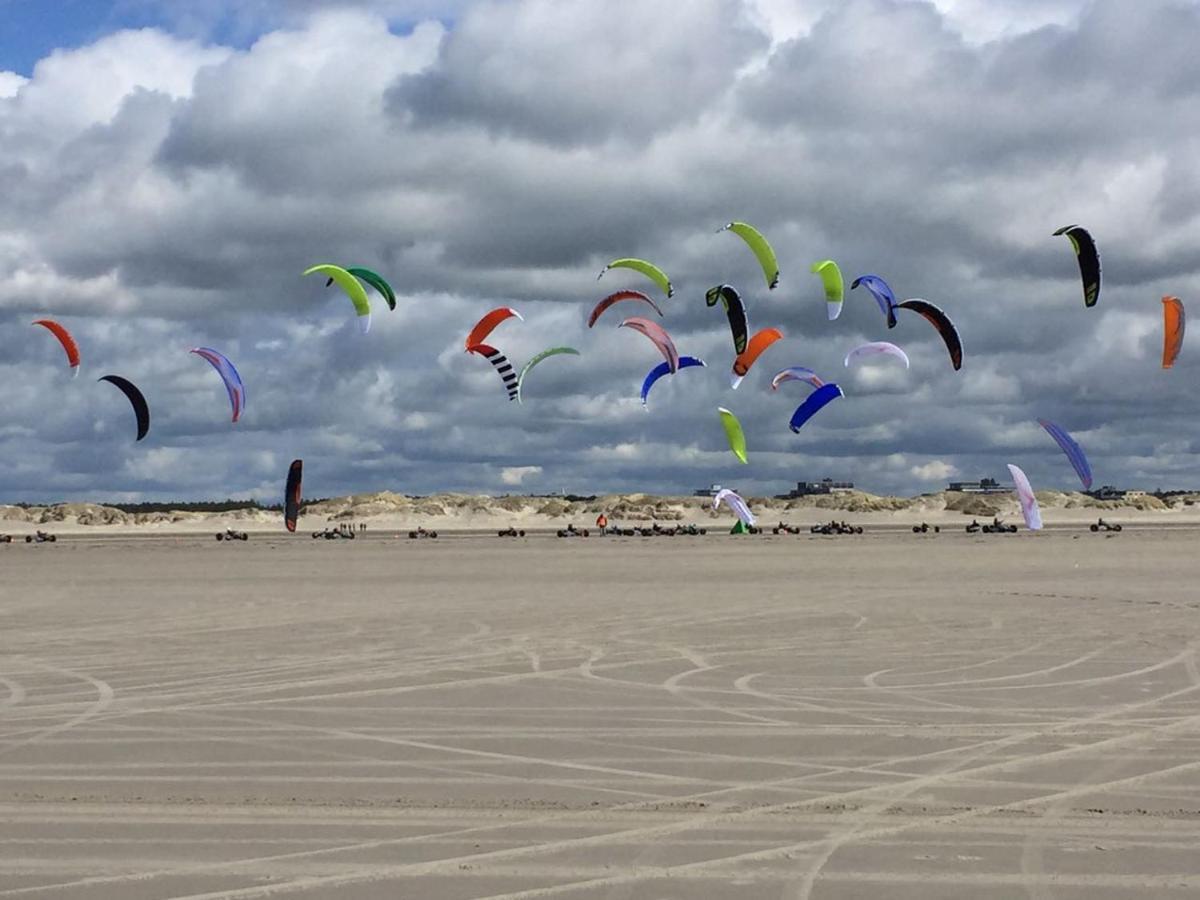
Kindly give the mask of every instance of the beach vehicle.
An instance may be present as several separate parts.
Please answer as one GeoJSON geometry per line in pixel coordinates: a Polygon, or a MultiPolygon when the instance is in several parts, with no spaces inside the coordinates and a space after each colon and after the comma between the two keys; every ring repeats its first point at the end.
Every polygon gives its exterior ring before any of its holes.
{"type": "Polygon", "coordinates": [[[935,533],[940,533],[940,526],[935,525],[931,526],[924,522],[918,526],[914,525],[912,528],[913,533],[927,533],[932,530],[935,533]]]}
{"type": "Polygon", "coordinates": [[[633,537],[641,534],[641,529],[636,527],[622,527],[618,525],[609,525],[602,533],[607,536],[618,536],[633,537]]]}
{"type": "Polygon", "coordinates": [[[566,529],[561,529],[557,531],[557,536],[561,538],[576,537],[587,537],[591,534],[587,528],[580,530],[575,528],[573,524],[569,524],[566,529]]]}
{"type": "Polygon", "coordinates": [[[57,538],[55,535],[39,530],[33,535],[25,535],[25,543],[33,543],[56,542],[57,538]]]}
{"type": "Polygon", "coordinates": [[[0,543],[12,543],[12,536],[5,534],[0,536],[0,543]]]}
{"type": "Polygon", "coordinates": [[[518,530],[514,527],[510,527],[507,529],[497,531],[499,537],[524,537],[526,533],[523,529],[518,530]]]}
{"type": "Polygon", "coordinates": [[[238,531],[228,527],[225,532],[220,532],[215,535],[216,541],[232,541],[236,540],[243,541],[248,541],[248,533],[243,531],[238,531]]]}
{"type": "Polygon", "coordinates": [[[810,528],[810,534],[833,535],[847,535],[862,534],[864,529],[860,526],[852,526],[844,521],[831,521],[827,523],[815,525],[810,528]]]}
{"type": "Polygon", "coordinates": [[[355,532],[345,525],[342,525],[336,528],[328,528],[318,531],[312,532],[312,539],[318,539],[333,540],[346,539],[351,540],[355,539],[355,532]]]}
{"type": "Polygon", "coordinates": [[[667,528],[656,523],[649,528],[643,528],[639,531],[645,536],[673,536],[696,535],[706,533],[706,529],[701,529],[694,525],[674,525],[667,528]]]}
{"type": "Polygon", "coordinates": [[[1018,530],[1016,525],[1008,525],[1004,523],[996,516],[991,524],[980,524],[977,520],[973,520],[965,529],[967,533],[1014,533],[1018,530]]]}
{"type": "Polygon", "coordinates": [[[1120,523],[1108,523],[1100,517],[1097,522],[1089,526],[1091,532],[1095,533],[1100,531],[1111,532],[1121,532],[1123,527],[1120,523]]]}
{"type": "Polygon", "coordinates": [[[772,529],[773,534],[779,535],[784,533],[789,534],[800,534],[801,530],[799,526],[791,526],[781,521],[779,524],[772,529]]]}
{"type": "Polygon", "coordinates": [[[435,539],[438,537],[438,533],[434,530],[427,530],[422,527],[418,527],[418,529],[407,532],[410,539],[435,539]]]}

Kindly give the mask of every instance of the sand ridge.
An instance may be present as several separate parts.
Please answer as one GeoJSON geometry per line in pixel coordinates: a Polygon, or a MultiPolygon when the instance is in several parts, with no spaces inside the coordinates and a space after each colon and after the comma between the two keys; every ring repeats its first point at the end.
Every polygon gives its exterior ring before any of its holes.
{"type": "MultiPolygon", "coordinates": [[[[382,491],[308,503],[304,508],[300,529],[315,530],[344,523],[364,524],[379,529],[406,530],[421,527],[442,531],[499,529],[512,526],[528,529],[556,529],[572,523],[580,527],[591,524],[601,512],[612,521],[634,526],[653,523],[711,523],[731,518],[728,509],[712,510],[709,498],[610,493],[585,500],[548,496],[493,496],[448,493],[420,497],[382,491]]],[[[996,516],[1020,522],[1020,507],[1014,495],[941,492],[910,498],[878,496],[860,491],[788,499],[748,496],[753,511],[766,522],[788,521],[792,524],[813,524],[833,518],[854,517],[860,523],[889,524],[965,524],[973,518],[989,519],[996,516]]],[[[48,506],[0,506],[0,533],[20,533],[33,527],[60,532],[90,532],[197,533],[231,528],[250,531],[278,530],[281,513],[247,509],[218,513],[183,511],[131,513],[103,504],[66,503],[48,506]]],[[[1117,517],[1120,521],[1200,524],[1198,496],[1180,495],[1165,501],[1153,496],[1101,501],[1078,492],[1040,491],[1036,494],[1047,524],[1094,522],[1098,516],[1117,517]]]]}

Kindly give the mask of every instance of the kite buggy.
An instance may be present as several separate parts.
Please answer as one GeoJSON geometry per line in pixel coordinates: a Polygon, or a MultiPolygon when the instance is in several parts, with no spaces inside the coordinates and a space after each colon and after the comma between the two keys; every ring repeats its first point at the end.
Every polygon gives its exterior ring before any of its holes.
{"type": "Polygon", "coordinates": [[[981,525],[977,520],[974,520],[964,528],[967,533],[1016,533],[1018,529],[1016,525],[1009,525],[1004,523],[998,517],[994,517],[992,524],[985,523],[981,525]]]}
{"type": "Polygon", "coordinates": [[[831,521],[827,523],[811,526],[810,531],[811,534],[831,535],[848,535],[863,534],[863,526],[853,526],[844,521],[831,521]]]}
{"type": "Polygon", "coordinates": [[[321,530],[312,532],[312,539],[318,539],[332,540],[345,539],[352,540],[356,537],[354,530],[344,523],[335,528],[328,528],[321,530]]]}
{"type": "Polygon", "coordinates": [[[561,538],[580,537],[589,537],[590,533],[589,529],[585,529],[579,530],[575,528],[573,524],[569,524],[566,529],[561,529],[557,531],[557,537],[561,538]]]}

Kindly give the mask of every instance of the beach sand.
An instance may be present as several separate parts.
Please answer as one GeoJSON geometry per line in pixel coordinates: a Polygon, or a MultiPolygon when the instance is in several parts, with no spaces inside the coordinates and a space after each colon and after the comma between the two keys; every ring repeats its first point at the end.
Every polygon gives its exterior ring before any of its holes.
{"type": "Polygon", "coordinates": [[[1200,563],[1197,528],[1132,528],[1112,537],[1063,526],[1038,535],[970,536],[955,530],[922,537],[897,531],[839,538],[781,536],[571,540],[449,536],[417,542],[378,532],[349,543],[255,534],[246,544],[183,536],[85,538],[0,547],[0,896],[63,898],[316,898],[722,900],[726,898],[1119,899],[1200,895],[1200,563]]]}

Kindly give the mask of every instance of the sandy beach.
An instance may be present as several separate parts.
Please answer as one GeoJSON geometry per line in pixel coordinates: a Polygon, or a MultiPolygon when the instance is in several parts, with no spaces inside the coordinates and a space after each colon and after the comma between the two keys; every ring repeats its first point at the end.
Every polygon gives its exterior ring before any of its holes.
{"type": "Polygon", "coordinates": [[[570,540],[449,537],[424,542],[374,536],[348,543],[264,535],[236,545],[197,537],[65,539],[54,545],[3,545],[0,785],[0,895],[57,898],[624,898],[1146,898],[1200,893],[1200,671],[1196,657],[1196,529],[1132,528],[1113,538],[1065,528],[1007,536],[869,534],[853,538],[778,537],[570,540]]]}

